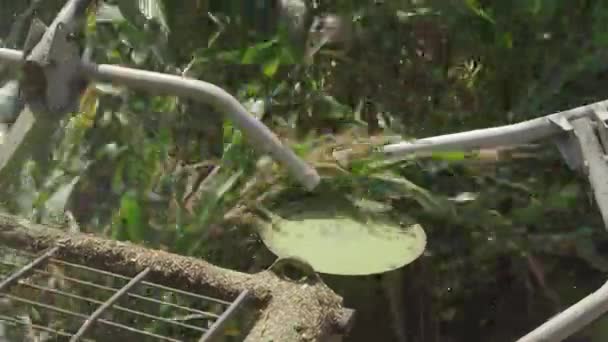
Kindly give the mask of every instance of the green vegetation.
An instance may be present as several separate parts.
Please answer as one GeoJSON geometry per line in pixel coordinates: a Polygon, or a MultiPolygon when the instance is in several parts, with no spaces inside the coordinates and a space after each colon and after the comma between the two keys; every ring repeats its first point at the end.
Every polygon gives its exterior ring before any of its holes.
{"type": "MultiPolygon", "coordinates": [[[[424,341],[513,341],[601,285],[608,266],[608,241],[599,212],[591,201],[586,179],[569,170],[550,141],[529,151],[482,151],[426,154],[395,161],[378,160],[372,151],[387,142],[511,123],[605,99],[608,2],[596,0],[565,1],[545,0],[506,1],[452,0],[319,1],[299,27],[296,20],[265,2],[226,0],[149,1],[145,10],[135,5],[142,1],[106,1],[97,17],[89,17],[86,35],[96,63],[116,64],[191,77],[217,84],[236,96],[289,146],[318,169],[324,180],[313,193],[307,193],[278,165],[255,152],[241,132],[210,107],[171,96],[155,96],[105,84],[91,85],[81,100],[81,110],[64,122],[64,133],[57,141],[51,170],[23,168],[20,197],[6,205],[22,215],[44,221],[61,216],[65,202],[83,230],[206,259],[221,266],[253,273],[266,268],[279,256],[298,256],[308,261],[360,316],[351,341],[368,341],[380,335],[382,341],[424,341]],[[333,14],[349,25],[348,36],[306,35],[315,15],[333,14]],[[311,44],[321,47],[318,53],[305,48],[311,44]]],[[[601,342],[608,338],[605,318],[579,334],[601,342]]],[[[290,14],[299,13],[301,1],[291,0],[290,14]]],[[[41,12],[56,13],[56,4],[41,12]]],[[[2,38],[9,30],[0,24],[2,38]]]]}

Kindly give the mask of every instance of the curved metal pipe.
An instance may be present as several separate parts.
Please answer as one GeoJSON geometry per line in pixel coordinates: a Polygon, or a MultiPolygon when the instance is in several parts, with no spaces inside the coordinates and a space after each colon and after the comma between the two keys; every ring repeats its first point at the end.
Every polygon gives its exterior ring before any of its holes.
{"type": "MultiPolygon", "coordinates": [[[[260,151],[269,153],[273,158],[286,166],[291,174],[308,190],[314,189],[320,183],[320,177],[314,168],[300,158],[289,148],[284,146],[272,131],[260,121],[249,113],[245,107],[235,98],[223,89],[210,83],[199,80],[149,71],[111,65],[99,65],[92,63],[84,63],[80,65],[83,73],[88,79],[107,81],[154,93],[174,95],[189,98],[196,101],[212,105],[215,109],[229,117],[244,133],[253,143],[254,148],[260,151]]],[[[22,51],[0,48],[0,61],[20,65],[22,61],[22,51]]]]}

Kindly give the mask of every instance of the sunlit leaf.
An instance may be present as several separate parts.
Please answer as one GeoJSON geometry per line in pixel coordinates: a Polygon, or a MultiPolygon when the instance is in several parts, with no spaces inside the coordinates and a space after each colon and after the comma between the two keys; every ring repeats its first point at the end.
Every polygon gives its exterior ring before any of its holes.
{"type": "Polygon", "coordinates": [[[263,67],[263,72],[265,76],[270,77],[274,76],[278,69],[281,63],[281,62],[280,58],[275,58],[265,63],[263,67]]]}
{"type": "Polygon", "coordinates": [[[470,9],[479,16],[483,18],[489,22],[493,24],[495,24],[495,22],[493,18],[484,10],[478,0],[465,0],[465,2],[469,8],[470,9]]]}
{"type": "Polygon", "coordinates": [[[260,43],[252,46],[247,49],[244,54],[241,63],[244,64],[257,64],[262,62],[268,55],[268,49],[272,48],[276,44],[276,40],[271,40],[266,42],[260,43]]]}

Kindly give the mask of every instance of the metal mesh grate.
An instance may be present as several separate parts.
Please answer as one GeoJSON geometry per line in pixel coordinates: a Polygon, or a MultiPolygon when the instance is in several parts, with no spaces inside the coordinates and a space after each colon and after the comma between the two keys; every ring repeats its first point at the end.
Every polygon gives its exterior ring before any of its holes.
{"type": "Polygon", "coordinates": [[[119,339],[126,341],[208,341],[223,335],[225,340],[239,340],[243,338],[239,329],[233,328],[242,325],[244,318],[240,309],[247,298],[247,291],[242,292],[233,302],[181,290],[145,281],[149,268],[144,269],[133,278],[60,259],[54,256],[58,248],[50,249],[38,255],[33,255],[17,250],[0,247],[0,336],[0,340],[21,341],[34,337],[38,340],[69,341],[107,341],[119,339]]]}

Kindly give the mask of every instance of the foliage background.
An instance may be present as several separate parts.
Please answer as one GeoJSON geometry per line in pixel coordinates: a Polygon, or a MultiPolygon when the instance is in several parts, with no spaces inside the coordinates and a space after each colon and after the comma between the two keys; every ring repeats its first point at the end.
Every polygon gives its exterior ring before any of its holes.
{"type": "MultiPolygon", "coordinates": [[[[330,148],[394,136],[421,137],[515,122],[604,99],[607,69],[604,65],[608,40],[608,2],[596,0],[528,0],[510,1],[452,0],[318,1],[306,23],[315,15],[333,13],[353,21],[356,34],[342,59],[319,53],[311,66],[301,63],[306,36],[289,34],[282,31],[281,17],[273,1],[199,0],[149,1],[148,18],[130,1],[116,1],[128,21],[89,23],[86,40],[94,49],[94,61],[187,75],[220,85],[253,107],[264,105],[263,119],[280,137],[317,165],[332,164],[330,148]]],[[[323,277],[360,314],[350,340],[417,341],[512,341],[600,286],[608,268],[606,235],[585,178],[569,171],[549,142],[526,153],[495,153],[491,160],[481,154],[458,153],[411,159],[389,165],[392,171],[423,190],[399,192],[384,190],[375,198],[424,225],[429,242],[424,256],[401,270],[370,277],[323,277]],[[424,205],[428,196],[442,205],[424,205]]],[[[48,202],[59,189],[75,186],[75,195],[67,200],[80,225],[93,232],[203,258],[218,265],[249,272],[265,269],[274,259],[256,236],[250,216],[241,209],[278,189],[288,189],[295,201],[303,193],[278,173],[265,174],[240,132],[209,107],[171,97],[154,97],[128,89],[89,88],[81,103],[81,112],[65,122],[65,137],[56,144],[54,169],[48,172],[24,167],[19,198],[11,209],[40,220],[50,219],[48,202]]],[[[0,37],[8,37],[13,13],[22,13],[30,1],[0,1],[0,37]]],[[[354,195],[369,191],[356,182],[370,170],[364,165],[341,175],[354,195]]],[[[607,322],[601,319],[578,335],[599,342],[608,336],[607,322]]],[[[39,14],[48,24],[62,1],[42,1],[39,14]]]]}

